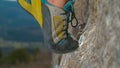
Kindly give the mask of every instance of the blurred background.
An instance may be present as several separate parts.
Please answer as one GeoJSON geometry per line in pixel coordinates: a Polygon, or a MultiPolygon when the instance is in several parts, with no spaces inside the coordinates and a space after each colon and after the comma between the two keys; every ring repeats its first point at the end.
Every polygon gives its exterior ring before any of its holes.
{"type": "Polygon", "coordinates": [[[51,53],[49,52],[47,48],[43,43],[43,37],[42,32],[38,24],[31,15],[26,12],[20,7],[16,1],[17,0],[0,0],[0,68],[51,68],[51,53]]]}

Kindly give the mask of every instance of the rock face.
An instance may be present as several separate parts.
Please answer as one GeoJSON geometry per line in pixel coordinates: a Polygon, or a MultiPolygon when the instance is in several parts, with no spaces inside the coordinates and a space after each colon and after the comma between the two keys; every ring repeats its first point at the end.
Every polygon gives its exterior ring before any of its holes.
{"type": "Polygon", "coordinates": [[[76,0],[76,2],[75,6],[77,18],[78,18],[80,23],[79,23],[78,27],[75,28],[77,29],[72,29],[73,35],[77,38],[81,37],[80,38],[79,41],[80,45],[79,49],[74,52],[66,54],[63,54],[61,57],[61,61],[59,58],[59,68],[120,68],[120,0],[76,0]],[[85,28],[84,26],[85,24],[85,28]]]}

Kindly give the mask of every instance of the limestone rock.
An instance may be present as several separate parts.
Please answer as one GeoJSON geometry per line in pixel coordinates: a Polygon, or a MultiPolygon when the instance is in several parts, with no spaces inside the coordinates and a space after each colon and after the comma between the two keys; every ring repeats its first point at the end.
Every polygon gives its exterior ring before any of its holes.
{"type": "Polygon", "coordinates": [[[76,0],[75,8],[76,10],[76,14],[78,18],[80,23],[76,29],[72,29],[73,35],[78,38],[80,37],[79,41],[80,45],[79,49],[74,52],[66,54],[63,54],[60,61],[59,62],[60,67],[58,68],[120,68],[120,0],[76,0]],[[80,24],[86,24],[84,25],[86,26],[82,25],[80,24]],[[83,26],[83,29],[82,27],[83,26]]]}

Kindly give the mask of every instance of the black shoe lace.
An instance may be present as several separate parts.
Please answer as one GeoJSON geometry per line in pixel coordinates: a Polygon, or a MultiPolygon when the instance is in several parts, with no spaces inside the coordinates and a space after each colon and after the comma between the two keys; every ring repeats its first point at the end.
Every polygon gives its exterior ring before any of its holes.
{"type": "Polygon", "coordinates": [[[66,15],[66,18],[62,21],[65,21],[64,29],[63,32],[64,30],[67,37],[66,37],[67,39],[69,35],[68,30],[69,23],[71,23],[71,26],[75,28],[76,26],[77,28],[78,22],[78,21],[75,14],[73,6],[71,6],[70,10],[66,12],[61,14],[62,15],[66,15]],[[73,22],[74,18],[76,22],[74,26],[74,23],[73,22]]]}

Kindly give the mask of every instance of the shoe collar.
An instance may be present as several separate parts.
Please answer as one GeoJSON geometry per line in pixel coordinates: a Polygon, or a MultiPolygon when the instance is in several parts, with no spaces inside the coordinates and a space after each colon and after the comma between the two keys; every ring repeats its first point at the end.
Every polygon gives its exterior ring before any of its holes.
{"type": "Polygon", "coordinates": [[[40,1],[44,4],[48,4],[47,0],[42,0],[40,1]]]}
{"type": "Polygon", "coordinates": [[[72,0],[69,0],[64,6],[64,8],[63,6],[64,11],[69,12],[70,11],[72,7],[71,7],[74,3],[76,1],[72,0]]]}

